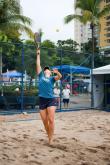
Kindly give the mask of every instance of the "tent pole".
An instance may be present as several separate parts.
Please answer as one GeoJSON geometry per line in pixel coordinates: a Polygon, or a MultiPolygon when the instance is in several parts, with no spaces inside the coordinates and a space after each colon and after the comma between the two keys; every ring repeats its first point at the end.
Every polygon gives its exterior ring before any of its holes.
{"type": "Polygon", "coordinates": [[[70,91],[72,95],[72,70],[70,66],[70,91]]]}
{"type": "Polygon", "coordinates": [[[24,102],[23,98],[24,94],[24,85],[23,78],[24,64],[24,45],[22,45],[22,73],[21,86],[21,112],[23,112],[24,106],[24,102]]]}
{"type": "MultiPolygon", "coordinates": [[[[60,71],[62,75],[62,52],[63,54],[62,49],[62,43],[60,46],[60,53],[61,51],[60,56],[60,71]]],[[[61,102],[62,100],[62,79],[60,82],[60,112],[62,108],[61,102]]]]}

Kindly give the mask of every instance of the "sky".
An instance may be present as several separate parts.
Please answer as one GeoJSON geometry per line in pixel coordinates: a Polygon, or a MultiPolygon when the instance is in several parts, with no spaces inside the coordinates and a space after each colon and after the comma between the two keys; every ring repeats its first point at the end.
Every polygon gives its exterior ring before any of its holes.
{"type": "Polygon", "coordinates": [[[73,14],[74,12],[74,0],[20,0],[23,12],[23,15],[30,17],[33,20],[32,29],[35,33],[36,32],[41,28],[43,32],[42,40],[44,40],[48,39],[54,42],[56,42],[59,40],[74,39],[74,24],[73,20],[72,22],[68,24],[64,24],[64,17],[70,14],[73,14]]]}

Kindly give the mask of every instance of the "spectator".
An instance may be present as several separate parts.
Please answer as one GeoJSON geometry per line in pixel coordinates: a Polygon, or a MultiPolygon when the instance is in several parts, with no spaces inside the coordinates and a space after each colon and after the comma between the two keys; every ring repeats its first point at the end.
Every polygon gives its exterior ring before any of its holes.
{"type": "Polygon", "coordinates": [[[69,90],[67,86],[66,85],[64,90],[63,88],[62,95],[63,93],[63,98],[64,108],[69,108],[69,104],[70,96],[70,88],[69,90]]]}
{"type": "Polygon", "coordinates": [[[54,95],[57,101],[57,105],[58,104],[57,106],[59,107],[60,99],[60,89],[56,86],[54,89],[54,95]]]}

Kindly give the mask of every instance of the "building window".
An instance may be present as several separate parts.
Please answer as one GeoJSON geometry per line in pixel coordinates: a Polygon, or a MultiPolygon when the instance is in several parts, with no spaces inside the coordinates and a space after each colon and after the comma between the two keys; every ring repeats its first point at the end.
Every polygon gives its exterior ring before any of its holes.
{"type": "Polygon", "coordinates": [[[110,39],[109,40],[108,38],[107,43],[110,43],[110,39]]]}
{"type": "Polygon", "coordinates": [[[105,30],[107,30],[108,33],[110,31],[110,27],[109,27],[105,30]]]}
{"type": "Polygon", "coordinates": [[[110,26],[110,22],[106,22],[106,26],[110,26]]]}
{"type": "Polygon", "coordinates": [[[106,37],[110,37],[110,33],[108,33],[107,32],[106,37]]]}
{"type": "Polygon", "coordinates": [[[110,20],[110,16],[108,16],[107,15],[106,20],[110,20]]]}

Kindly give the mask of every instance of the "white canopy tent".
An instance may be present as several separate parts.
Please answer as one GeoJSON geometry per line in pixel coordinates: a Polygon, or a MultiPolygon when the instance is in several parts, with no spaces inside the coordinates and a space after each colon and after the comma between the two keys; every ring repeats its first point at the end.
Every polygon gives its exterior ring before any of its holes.
{"type": "Polygon", "coordinates": [[[110,64],[108,65],[94,69],[93,70],[94,80],[93,84],[94,92],[94,105],[96,108],[99,107],[110,107],[110,64]]]}
{"type": "Polygon", "coordinates": [[[110,74],[110,65],[108,65],[94,69],[93,70],[93,74],[96,75],[110,74]]]}

